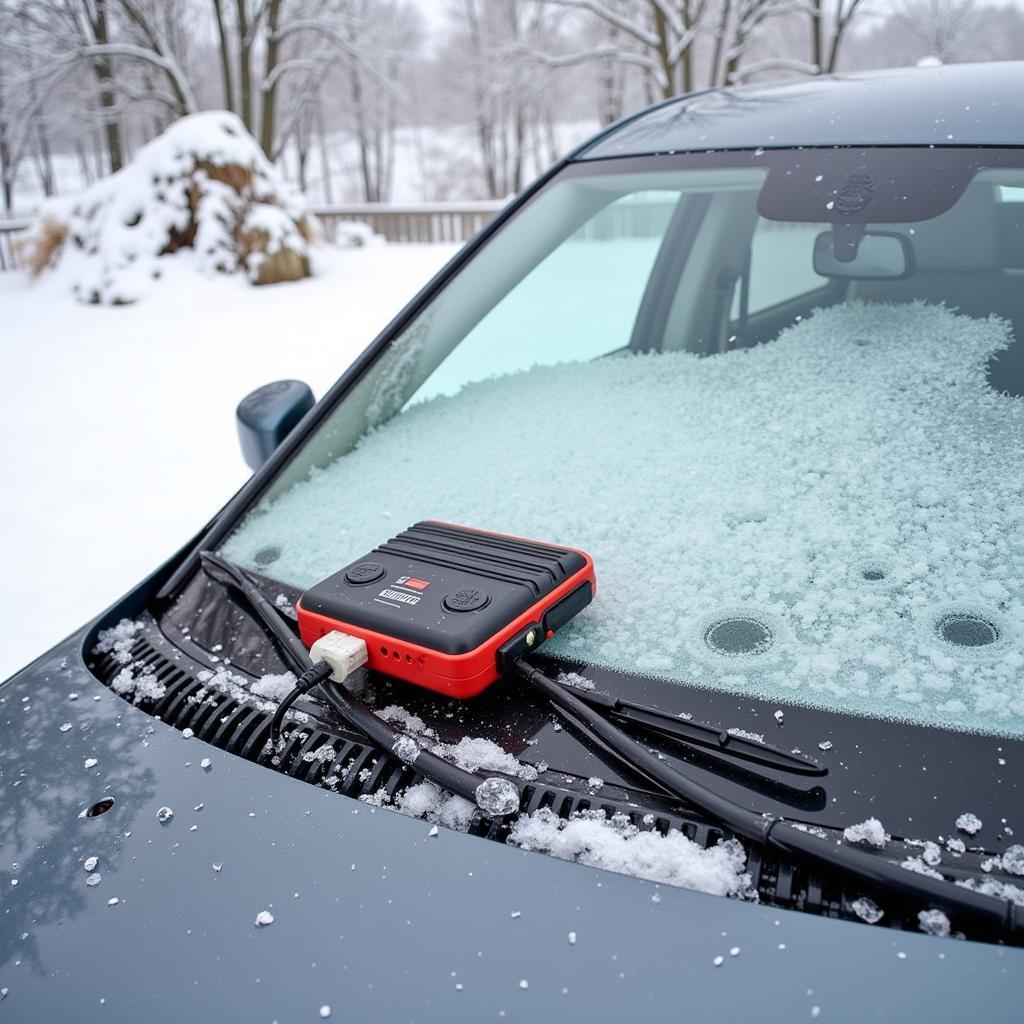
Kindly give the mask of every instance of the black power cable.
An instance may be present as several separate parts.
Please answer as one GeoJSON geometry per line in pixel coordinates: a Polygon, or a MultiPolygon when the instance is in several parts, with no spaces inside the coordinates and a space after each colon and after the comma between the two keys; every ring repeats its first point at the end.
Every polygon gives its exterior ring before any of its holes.
{"type": "Polygon", "coordinates": [[[277,642],[286,660],[298,676],[296,685],[279,704],[271,724],[271,748],[277,750],[287,711],[301,695],[319,687],[328,702],[346,721],[380,748],[393,753],[439,786],[480,806],[488,813],[500,816],[518,811],[521,804],[521,784],[503,776],[490,778],[466,771],[423,748],[411,737],[392,726],[343,685],[330,680],[331,668],[325,661],[314,664],[309,653],[281,615],[244,571],[214,553],[203,551],[200,555],[204,571],[214,580],[241,593],[277,642]]]}
{"type": "Polygon", "coordinates": [[[830,871],[838,871],[866,885],[909,902],[921,903],[949,911],[959,923],[968,923],[1019,939],[1024,933],[1024,916],[1012,901],[999,899],[939,879],[911,872],[880,856],[823,839],[778,818],[756,813],[710,790],[650,753],[647,749],[533,665],[521,659],[515,662],[515,671],[529,688],[537,693],[627,766],[649,779],[670,795],[684,800],[741,837],[830,871]]]}

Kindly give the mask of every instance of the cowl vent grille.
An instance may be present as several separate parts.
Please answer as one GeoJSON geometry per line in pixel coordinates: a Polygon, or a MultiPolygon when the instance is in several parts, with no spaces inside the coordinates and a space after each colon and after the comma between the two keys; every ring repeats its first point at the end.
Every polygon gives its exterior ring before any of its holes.
{"type": "MultiPolygon", "coordinates": [[[[133,667],[143,668],[166,688],[159,698],[136,697],[135,706],[177,730],[189,730],[199,740],[261,766],[351,797],[391,804],[400,792],[425,779],[406,763],[367,744],[332,721],[289,722],[286,726],[284,748],[276,755],[269,747],[271,712],[210,685],[203,667],[169,644],[154,621],[148,619],[129,649],[133,667]]],[[[747,844],[747,868],[760,903],[836,918],[858,920],[852,904],[863,893],[847,891],[834,879],[808,870],[801,865],[779,860],[755,845],[747,844]]],[[[624,815],[640,830],[678,831],[705,849],[729,835],[695,814],[671,813],[622,802],[595,799],[592,794],[537,783],[524,787],[520,812],[531,813],[546,807],[564,819],[582,811],[599,810],[609,816],[624,815]]],[[[468,827],[470,834],[504,843],[511,827],[507,819],[494,820],[477,811],[468,827]]],[[[109,653],[90,665],[97,678],[109,687],[125,666],[109,653]]],[[[892,906],[883,924],[894,929],[917,930],[915,916],[902,916],[892,906]]]]}

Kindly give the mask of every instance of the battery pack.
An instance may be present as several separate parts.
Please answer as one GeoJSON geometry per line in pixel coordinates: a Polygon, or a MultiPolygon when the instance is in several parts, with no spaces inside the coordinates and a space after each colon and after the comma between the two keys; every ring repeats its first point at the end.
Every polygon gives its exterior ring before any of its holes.
{"type": "Polygon", "coordinates": [[[416,524],[303,593],[297,605],[300,636],[307,647],[334,629],[366,640],[369,668],[455,698],[473,697],[510,670],[513,662],[548,639],[592,600],[597,586],[592,558],[583,551],[435,521],[416,524]]]}

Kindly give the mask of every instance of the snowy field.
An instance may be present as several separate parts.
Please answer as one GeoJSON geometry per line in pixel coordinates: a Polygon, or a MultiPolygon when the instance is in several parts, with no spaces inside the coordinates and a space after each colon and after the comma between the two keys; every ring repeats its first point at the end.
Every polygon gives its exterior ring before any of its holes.
{"type": "Polygon", "coordinates": [[[164,285],[136,307],[98,307],[79,304],[52,280],[31,284],[19,273],[0,273],[0,396],[0,464],[3,474],[3,523],[5,538],[0,567],[6,610],[0,625],[0,678],[5,678],[101,610],[192,537],[248,477],[235,433],[234,408],[245,393],[271,380],[292,376],[309,382],[318,398],[413,293],[457,250],[455,246],[378,246],[348,250],[318,249],[315,278],[297,283],[254,289],[240,277],[205,279],[169,260],[164,285]]]}

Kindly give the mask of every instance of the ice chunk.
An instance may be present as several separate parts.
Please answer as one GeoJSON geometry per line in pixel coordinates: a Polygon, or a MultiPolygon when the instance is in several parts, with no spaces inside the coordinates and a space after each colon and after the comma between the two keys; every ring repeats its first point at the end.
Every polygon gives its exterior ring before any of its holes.
{"type": "Polygon", "coordinates": [[[1024,845],[1016,844],[1006,849],[1001,858],[1003,870],[1010,874],[1019,875],[1024,875],[1024,845]]]}
{"type": "Polygon", "coordinates": [[[919,926],[921,931],[930,935],[942,937],[949,936],[951,929],[950,922],[946,914],[936,909],[926,909],[918,913],[919,926]]]}
{"type": "Polygon", "coordinates": [[[397,705],[389,705],[378,712],[379,716],[390,723],[398,726],[419,739],[436,743],[438,739],[436,732],[429,728],[421,718],[409,712],[404,708],[397,705]]]}
{"type": "Polygon", "coordinates": [[[874,901],[867,897],[860,897],[851,902],[851,908],[859,918],[870,924],[876,923],[884,917],[884,912],[874,901]]]}
{"type": "Polygon", "coordinates": [[[514,812],[519,809],[520,801],[519,791],[510,780],[498,777],[490,777],[476,787],[476,801],[479,808],[491,816],[503,816],[514,812]]]}
{"type": "Polygon", "coordinates": [[[962,887],[1001,899],[1011,901],[1018,906],[1024,907],[1024,889],[1011,883],[1006,883],[990,877],[982,879],[969,878],[957,881],[955,884],[962,887]]]}
{"type": "Polygon", "coordinates": [[[87,872],[94,872],[98,864],[98,858],[95,856],[89,856],[83,863],[83,869],[87,872]]]}
{"type": "Polygon", "coordinates": [[[982,822],[976,815],[970,812],[965,812],[956,819],[956,827],[961,831],[972,836],[976,834],[982,827],[982,822]]]}
{"type": "Polygon", "coordinates": [[[424,781],[406,789],[396,797],[395,806],[399,811],[410,816],[425,819],[459,831],[466,831],[469,827],[476,809],[475,805],[461,797],[443,793],[435,783],[424,781]]]}
{"type": "Polygon", "coordinates": [[[883,849],[887,841],[891,838],[885,831],[880,821],[873,816],[855,825],[846,827],[843,834],[847,842],[865,844],[883,849]]]}
{"type": "Polygon", "coordinates": [[[90,769],[96,766],[98,759],[89,757],[85,759],[82,766],[86,769],[90,769]]]}
{"type": "Polygon", "coordinates": [[[542,808],[529,815],[522,815],[514,822],[508,842],[523,849],[546,852],[559,858],[663,883],[721,895],[751,896],[751,878],[744,870],[746,858],[742,845],[736,840],[724,840],[706,850],[674,829],[664,836],[656,831],[642,831],[624,815],[618,814],[608,818],[603,811],[584,811],[564,820],[548,808],[542,808]]]}
{"type": "Polygon", "coordinates": [[[401,760],[409,764],[414,763],[421,753],[421,748],[415,739],[411,736],[407,734],[400,734],[395,740],[392,746],[393,753],[401,760]]]}
{"type": "Polygon", "coordinates": [[[157,819],[162,825],[168,822],[172,819],[174,811],[169,807],[163,806],[157,810],[157,819]]]}
{"type": "Polygon", "coordinates": [[[296,677],[291,671],[280,674],[266,674],[251,684],[251,689],[254,694],[265,699],[278,703],[295,687],[296,677]]]}
{"type": "Polygon", "coordinates": [[[256,915],[255,922],[256,927],[265,927],[271,925],[274,921],[274,915],[268,910],[262,910],[256,915]]]}
{"type": "Polygon", "coordinates": [[[86,885],[92,887],[98,886],[101,881],[101,875],[97,872],[93,872],[86,877],[86,885]]]}
{"type": "Polygon", "coordinates": [[[539,774],[534,767],[522,763],[492,740],[480,737],[464,737],[454,744],[437,744],[432,747],[432,752],[452,762],[467,771],[497,771],[529,781],[535,780],[539,774]]]}
{"type": "Polygon", "coordinates": [[[142,662],[134,665],[127,665],[118,672],[111,682],[111,688],[121,696],[127,699],[138,699],[159,700],[166,692],[166,685],[159,680],[142,662]]]}
{"type": "Polygon", "coordinates": [[[903,860],[900,866],[904,869],[910,871],[938,880],[943,879],[943,875],[932,867],[925,863],[922,857],[908,857],[903,860]]]}
{"type": "Polygon", "coordinates": [[[112,654],[115,661],[122,665],[127,665],[132,661],[131,648],[136,635],[141,628],[141,623],[123,617],[116,626],[100,631],[92,653],[97,655],[112,654]]]}
{"type": "Polygon", "coordinates": [[[733,727],[726,730],[728,734],[736,737],[763,744],[765,742],[763,734],[748,731],[741,728],[733,727]]]}
{"type": "Polygon", "coordinates": [[[560,684],[585,691],[589,691],[595,688],[595,683],[576,672],[569,672],[563,671],[558,673],[557,680],[560,684]]]}

